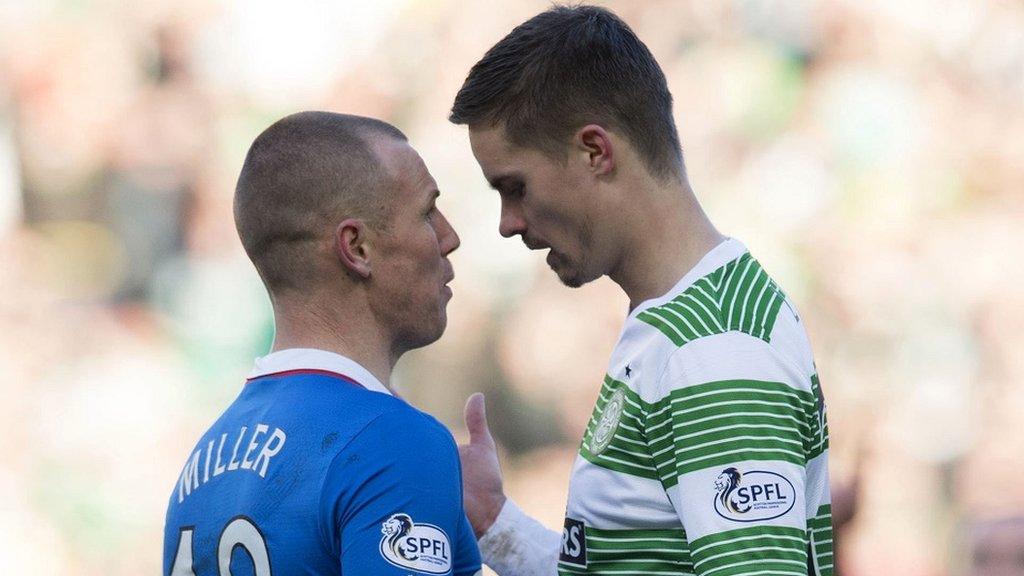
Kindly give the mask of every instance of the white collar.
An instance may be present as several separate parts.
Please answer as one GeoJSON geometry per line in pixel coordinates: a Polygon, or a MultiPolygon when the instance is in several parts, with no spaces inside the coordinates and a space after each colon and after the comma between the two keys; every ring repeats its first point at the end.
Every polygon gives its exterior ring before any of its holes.
{"type": "Polygon", "coordinates": [[[265,356],[257,358],[248,377],[250,379],[277,373],[295,370],[319,370],[335,373],[355,382],[369,390],[392,395],[392,392],[365,368],[353,360],[344,356],[324,350],[303,348],[293,348],[273,352],[265,356]]]}
{"type": "Polygon", "coordinates": [[[700,261],[681,278],[670,290],[661,296],[644,301],[630,312],[629,319],[634,318],[641,312],[646,309],[664,304],[671,300],[695,282],[726,264],[740,257],[749,250],[740,240],[732,238],[726,238],[703,256],[700,261]]]}

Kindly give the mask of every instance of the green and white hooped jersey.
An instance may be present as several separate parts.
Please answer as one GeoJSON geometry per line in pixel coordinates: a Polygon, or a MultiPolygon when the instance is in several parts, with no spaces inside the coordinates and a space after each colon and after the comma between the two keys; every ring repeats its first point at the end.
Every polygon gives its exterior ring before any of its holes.
{"type": "Polygon", "coordinates": [[[749,576],[782,574],[826,576],[833,574],[831,509],[828,476],[828,436],[824,404],[807,336],[796,312],[778,287],[739,241],[729,239],[712,250],[666,296],[643,303],[627,319],[585,435],[572,474],[558,566],[558,574],[749,576]]]}

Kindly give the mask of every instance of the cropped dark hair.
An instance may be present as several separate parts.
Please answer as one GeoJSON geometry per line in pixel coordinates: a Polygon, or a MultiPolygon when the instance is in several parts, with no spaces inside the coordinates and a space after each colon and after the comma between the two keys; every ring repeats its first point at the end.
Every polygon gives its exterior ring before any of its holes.
{"type": "Polygon", "coordinates": [[[387,227],[387,209],[391,177],[372,146],[375,139],[407,140],[405,135],[392,125],[376,119],[321,111],[308,111],[290,115],[274,123],[257,137],[248,151],[237,183],[234,200],[235,224],[244,248],[271,293],[309,288],[317,279],[316,244],[330,240],[337,224],[346,217],[361,218],[382,229],[387,227]]]}
{"type": "Polygon", "coordinates": [[[672,113],[672,99],[663,72],[648,49],[625,23],[610,11],[599,7],[583,6],[556,6],[519,25],[488,51],[470,71],[455,99],[449,119],[456,124],[496,126],[503,124],[510,141],[516,145],[538,149],[556,158],[565,159],[566,146],[575,130],[591,122],[625,135],[653,175],[664,178],[684,175],[682,153],[672,113]]]}

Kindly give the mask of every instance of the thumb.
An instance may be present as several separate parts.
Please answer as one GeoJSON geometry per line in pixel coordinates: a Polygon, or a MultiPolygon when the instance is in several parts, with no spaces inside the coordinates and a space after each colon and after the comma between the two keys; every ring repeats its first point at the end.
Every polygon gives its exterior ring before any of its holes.
{"type": "Polygon", "coordinates": [[[494,447],[495,443],[488,426],[486,412],[484,395],[478,392],[471,395],[467,401],[465,409],[465,423],[470,436],[470,444],[479,444],[494,447]]]}

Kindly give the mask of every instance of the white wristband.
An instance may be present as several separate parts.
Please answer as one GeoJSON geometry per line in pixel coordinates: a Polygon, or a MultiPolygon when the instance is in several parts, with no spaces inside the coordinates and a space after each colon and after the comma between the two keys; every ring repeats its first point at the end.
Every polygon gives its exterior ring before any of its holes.
{"type": "Polygon", "coordinates": [[[556,576],[560,536],[557,532],[548,529],[534,519],[528,516],[510,499],[507,499],[494,523],[479,540],[479,545],[484,562],[500,576],[556,576]]]}

